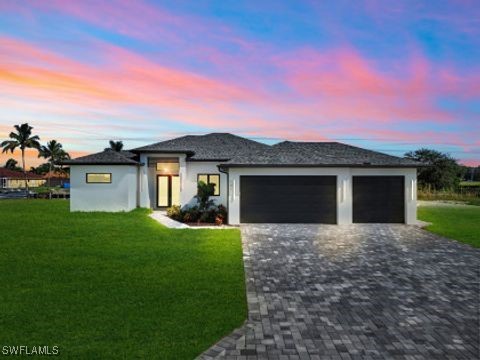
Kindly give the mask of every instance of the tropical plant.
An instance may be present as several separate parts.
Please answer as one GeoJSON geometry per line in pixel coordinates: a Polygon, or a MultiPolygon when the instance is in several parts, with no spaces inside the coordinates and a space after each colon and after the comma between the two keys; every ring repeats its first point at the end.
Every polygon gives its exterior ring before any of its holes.
{"type": "Polygon", "coordinates": [[[21,167],[18,166],[18,161],[12,158],[11,158],[7,160],[4,166],[4,168],[11,170],[20,171],[22,170],[21,167]]]}
{"type": "MultiPolygon", "coordinates": [[[[38,157],[43,157],[48,161],[49,167],[49,171],[50,173],[56,170],[56,165],[60,162],[71,158],[69,155],[63,148],[63,145],[55,140],[50,140],[46,146],[40,146],[39,153],[38,157]]],[[[48,179],[48,186],[50,186],[50,176],[48,179]]]]}
{"type": "Polygon", "coordinates": [[[425,166],[418,169],[418,182],[421,188],[427,187],[433,190],[440,190],[457,189],[463,174],[463,170],[456,160],[447,154],[434,150],[422,148],[413,152],[409,152],[405,154],[406,158],[422,162],[425,166]]]}
{"type": "Polygon", "coordinates": [[[123,147],[123,143],[122,141],[118,141],[110,140],[109,143],[110,147],[105,149],[105,150],[109,149],[118,152],[122,151],[123,147]]]}
{"type": "Polygon", "coordinates": [[[197,195],[195,196],[199,204],[199,208],[201,212],[203,212],[213,205],[213,200],[210,200],[210,195],[211,197],[214,193],[214,184],[209,183],[209,184],[206,183],[202,181],[199,181],[197,185],[197,195]]]}
{"type": "Polygon", "coordinates": [[[21,151],[22,163],[22,167],[24,175],[26,189],[27,193],[27,198],[29,195],[29,191],[27,174],[25,160],[25,151],[27,148],[40,149],[40,144],[39,142],[40,138],[36,135],[32,135],[33,128],[27,123],[19,125],[14,125],[15,131],[10,133],[9,136],[10,140],[3,141],[0,145],[3,148],[2,153],[7,153],[9,150],[12,154],[18,147],[21,151]]]}

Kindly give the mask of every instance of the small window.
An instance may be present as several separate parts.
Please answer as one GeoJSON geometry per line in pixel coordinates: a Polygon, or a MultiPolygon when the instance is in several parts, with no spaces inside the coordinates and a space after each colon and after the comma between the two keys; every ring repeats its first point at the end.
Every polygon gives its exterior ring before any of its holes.
{"type": "Polygon", "coordinates": [[[111,173],[87,173],[86,176],[86,182],[89,183],[111,183],[111,179],[112,175],[111,173]]]}
{"type": "Polygon", "coordinates": [[[213,196],[219,196],[220,194],[220,175],[218,174],[198,174],[198,182],[202,181],[203,182],[207,184],[213,184],[214,186],[214,192],[213,196]]]}

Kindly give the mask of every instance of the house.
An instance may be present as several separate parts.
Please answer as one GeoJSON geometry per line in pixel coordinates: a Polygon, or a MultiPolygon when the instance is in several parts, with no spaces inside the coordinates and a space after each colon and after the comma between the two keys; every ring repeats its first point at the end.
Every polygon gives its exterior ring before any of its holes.
{"type": "MultiPolygon", "coordinates": [[[[14,189],[25,188],[25,176],[23,172],[8,169],[4,168],[0,168],[0,189],[14,189]]],[[[41,175],[35,174],[27,171],[26,177],[27,175],[28,186],[32,188],[41,186],[46,182],[41,175]]]]}
{"type": "Polygon", "coordinates": [[[383,223],[402,223],[413,224],[416,220],[416,169],[420,163],[401,158],[336,142],[297,142],[285,141],[272,146],[227,133],[213,133],[205,135],[189,135],[126,151],[117,152],[109,150],[67,161],[70,166],[71,194],[71,211],[128,211],[138,207],[160,209],[175,205],[185,206],[194,202],[199,180],[215,184],[214,202],[227,206],[230,224],[271,222],[276,223],[318,223],[341,224],[378,222],[383,223]]]}

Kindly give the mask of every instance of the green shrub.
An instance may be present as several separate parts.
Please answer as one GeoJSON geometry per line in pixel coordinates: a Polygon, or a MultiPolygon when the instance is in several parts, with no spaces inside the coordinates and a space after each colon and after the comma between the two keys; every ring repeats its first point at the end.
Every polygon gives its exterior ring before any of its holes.
{"type": "Polygon", "coordinates": [[[197,187],[197,193],[196,198],[198,201],[200,210],[203,212],[205,211],[213,205],[213,200],[210,200],[210,195],[211,197],[214,193],[214,184],[207,184],[203,181],[199,181],[197,187]]]}
{"type": "Polygon", "coordinates": [[[183,211],[182,211],[180,206],[176,205],[172,205],[174,206],[167,208],[167,216],[174,220],[178,221],[182,221],[184,216],[183,211]]]}

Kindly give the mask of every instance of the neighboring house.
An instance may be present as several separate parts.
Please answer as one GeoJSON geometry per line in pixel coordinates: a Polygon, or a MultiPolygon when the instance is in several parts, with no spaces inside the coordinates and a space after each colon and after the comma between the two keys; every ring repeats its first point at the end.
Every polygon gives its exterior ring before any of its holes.
{"type": "MultiPolygon", "coordinates": [[[[25,176],[23,172],[8,169],[4,168],[0,168],[0,188],[5,189],[12,189],[25,188],[25,176]]],[[[45,182],[41,175],[38,175],[27,171],[27,178],[28,184],[30,188],[42,186],[45,182]]]]}
{"type": "Polygon", "coordinates": [[[283,142],[271,146],[227,133],[214,133],[200,136],[189,135],[122,152],[108,150],[64,162],[70,166],[71,194],[71,211],[128,211],[138,207],[160,209],[174,205],[184,205],[194,204],[198,180],[215,184],[215,202],[228,208],[230,224],[267,222],[276,223],[291,222],[344,224],[370,222],[404,223],[411,224],[416,221],[416,169],[420,163],[336,142],[283,142]]]}

